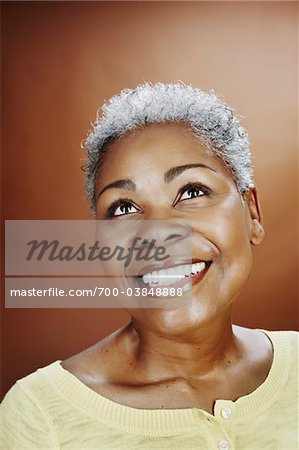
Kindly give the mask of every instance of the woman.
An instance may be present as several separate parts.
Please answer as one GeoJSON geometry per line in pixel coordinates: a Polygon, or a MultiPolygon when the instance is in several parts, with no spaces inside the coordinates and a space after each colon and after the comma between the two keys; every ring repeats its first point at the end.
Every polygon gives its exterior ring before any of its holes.
{"type": "MultiPolygon", "coordinates": [[[[297,332],[253,330],[231,324],[232,305],[249,276],[252,263],[252,247],[261,243],[264,237],[257,192],[253,184],[251,158],[246,132],[231,109],[213,93],[207,93],[179,83],[142,85],[133,90],[125,90],[108,101],[88,138],[87,193],[96,219],[116,222],[131,220],[189,221],[192,227],[192,267],[186,275],[192,282],[192,299],[188,306],[169,308],[127,308],[133,319],[128,324],[86,350],[64,361],[58,360],[18,381],[7,394],[2,404],[3,448],[106,448],[267,449],[297,449],[297,403],[295,398],[297,339],[297,332]]],[[[161,242],[176,243],[181,233],[171,233],[167,227],[161,226],[155,231],[161,242]]],[[[157,272],[144,274],[143,285],[164,284],[157,272]]]]}

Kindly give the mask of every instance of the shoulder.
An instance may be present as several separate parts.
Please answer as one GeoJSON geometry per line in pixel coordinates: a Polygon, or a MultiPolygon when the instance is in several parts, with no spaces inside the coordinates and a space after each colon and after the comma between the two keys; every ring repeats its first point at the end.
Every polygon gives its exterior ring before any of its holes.
{"type": "Polygon", "coordinates": [[[19,448],[20,444],[29,446],[33,448],[41,441],[46,448],[49,447],[55,448],[56,440],[54,429],[49,413],[44,405],[43,398],[46,398],[47,392],[51,390],[50,384],[46,382],[45,374],[52,371],[59,362],[59,360],[49,365],[39,369],[20,379],[14,384],[6,394],[1,404],[0,412],[1,428],[2,429],[1,438],[2,448],[19,448]]]}
{"type": "Polygon", "coordinates": [[[299,353],[298,352],[299,332],[294,330],[274,330],[276,331],[265,330],[261,329],[263,330],[258,330],[260,331],[267,335],[268,337],[271,341],[274,347],[277,346],[286,346],[288,350],[292,352],[293,356],[294,354],[293,352],[299,353]]]}
{"type": "Polygon", "coordinates": [[[35,371],[17,380],[16,382],[10,389],[5,396],[1,404],[2,409],[8,405],[12,405],[17,404],[22,401],[26,401],[39,407],[39,402],[40,398],[44,395],[47,388],[50,388],[50,383],[47,382],[48,378],[52,376],[57,371],[60,361],[58,360],[43,367],[39,368],[35,371]],[[43,393],[39,392],[43,391],[43,393]]]}
{"type": "Polygon", "coordinates": [[[240,336],[246,341],[250,342],[255,345],[259,343],[266,342],[271,342],[273,347],[280,345],[286,345],[291,348],[296,349],[298,345],[299,332],[292,330],[277,330],[255,329],[251,329],[234,325],[233,328],[235,333],[240,336]]]}
{"type": "MultiPolygon", "coordinates": [[[[298,369],[299,345],[299,332],[290,330],[282,331],[273,331],[263,330],[265,334],[267,334],[272,343],[274,351],[278,355],[284,355],[284,363],[287,364],[290,370],[290,375],[296,376],[298,369]]],[[[283,357],[281,356],[281,361],[283,361],[283,357]]]]}
{"type": "MultiPolygon", "coordinates": [[[[252,360],[265,367],[266,371],[271,368],[273,359],[282,366],[286,364],[293,372],[297,363],[298,353],[298,338],[299,334],[297,331],[289,330],[277,330],[273,331],[264,329],[251,329],[234,325],[233,328],[235,334],[247,349],[247,354],[251,356],[252,360]]],[[[276,367],[279,364],[275,364],[276,367]]]]}
{"type": "Polygon", "coordinates": [[[299,332],[292,330],[277,330],[273,331],[263,329],[259,330],[267,336],[272,345],[274,357],[272,371],[274,375],[283,377],[288,388],[293,394],[298,393],[297,387],[298,367],[298,358],[299,354],[298,352],[299,332]]]}

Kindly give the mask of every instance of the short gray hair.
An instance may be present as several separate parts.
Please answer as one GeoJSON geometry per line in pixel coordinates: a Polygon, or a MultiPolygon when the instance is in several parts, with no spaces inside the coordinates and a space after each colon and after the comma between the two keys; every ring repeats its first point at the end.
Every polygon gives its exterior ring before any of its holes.
{"type": "Polygon", "coordinates": [[[172,84],[156,83],[157,84],[145,83],[133,89],[124,89],[118,94],[112,97],[103,105],[101,117],[98,114],[92,130],[87,136],[84,145],[87,151],[86,178],[86,192],[93,214],[96,208],[95,183],[100,163],[109,144],[129,131],[141,126],[154,123],[180,122],[187,124],[204,145],[221,159],[231,172],[238,190],[241,194],[249,189],[253,178],[252,161],[247,132],[241,125],[239,119],[233,109],[217,96],[214,91],[205,92],[181,82],[177,82],[172,84]]]}

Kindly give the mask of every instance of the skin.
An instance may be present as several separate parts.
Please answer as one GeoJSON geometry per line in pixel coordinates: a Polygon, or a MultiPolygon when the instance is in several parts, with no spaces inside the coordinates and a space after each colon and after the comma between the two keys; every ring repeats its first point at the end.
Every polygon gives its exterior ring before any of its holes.
{"type": "MultiPolygon", "coordinates": [[[[212,414],[216,399],[235,400],[254,391],[266,379],[272,363],[273,355],[272,345],[266,335],[260,332],[233,325],[231,319],[232,305],[250,274],[252,263],[252,247],[261,243],[264,237],[257,192],[254,186],[241,198],[231,174],[222,161],[206,149],[184,124],[153,124],[128,133],[120,139],[110,144],[100,169],[97,181],[97,219],[108,220],[107,211],[113,202],[122,198],[130,198],[132,202],[130,207],[115,210],[115,214],[128,213],[108,218],[113,221],[136,220],[188,220],[192,225],[192,257],[212,261],[211,265],[200,282],[192,286],[192,305],[167,309],[135,309],[127,310],[133,319],[128,324],[84,351],[62,362],[62,366],[73,374],[94,391],[121,404],[137,408],[149,409],[198,407],[212,414]],[[190,165],[198,164],[210,167],[190,167],[165,182],[165,173],[174,167],[190,165]],[[108,187],[112,182],[129,178],[135,185],[134,191],[121,187],[108,187]],[[208,190],[204,191],[200,188],[178,192],[189,182],[203,184],[208,190]]],[[[169,229],[161,227],[158,238],[165,243],[170,236],[169,229]]]]}

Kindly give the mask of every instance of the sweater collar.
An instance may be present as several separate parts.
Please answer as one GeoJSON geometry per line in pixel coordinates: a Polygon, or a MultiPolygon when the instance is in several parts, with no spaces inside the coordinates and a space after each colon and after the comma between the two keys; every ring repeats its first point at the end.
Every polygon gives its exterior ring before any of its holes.
{"type": "MultiPolygon", "coordinates": [[[[253,392],[234,401],[220,399],[215,401],[214,415],[197,408],[171,409],[140,409],[122,405],[99,394],[80,381],[77,377],[69,372],[61,366],[61,360],[56,361],[49,365],[44,373],[48,378],[48,382],[74,407],[85,411],[91,417],[105,423],[110,427],[121,429],[128,432],[137,432],[154,436],[175,434],[197,428],[200,420],[223,420],[223,409],[229,410],[231,414],[231,420],[235,421],[247,419],[268,408],[274,402],[286,383],[289,371],[289,351],[285,334],[281,332],[272,332],[264,330],[257,330],[266,334],[270,340],[274,350],[271,368],[265,381],[253,392]]],[[[44,368],[38,370],[43,372],[44,368]]]]}

